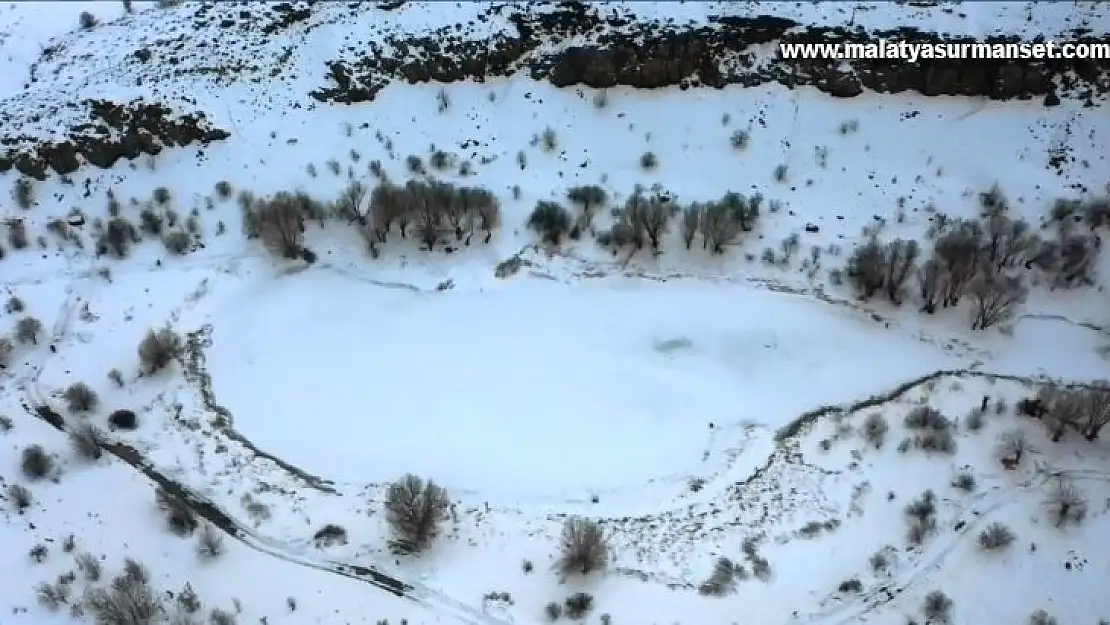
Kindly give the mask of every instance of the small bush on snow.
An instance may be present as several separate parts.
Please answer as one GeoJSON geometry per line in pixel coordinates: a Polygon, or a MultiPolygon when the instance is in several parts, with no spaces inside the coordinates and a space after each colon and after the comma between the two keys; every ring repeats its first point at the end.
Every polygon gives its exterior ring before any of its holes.
{"type": "Polygon", "coordinates": [[[54,462],[50,455],[47,454],[42,446],[35,444],[27,446],[22,452],[21,459],[21,468],[24,476],[29,479],[36,480],[46,477],[54,470],[54,462]]]}
{"type": "Polygon", "coordinates": [[[93,425],[86,421],[81,421],[72,426],[69,430],[68,435],[72,447],[79,457],[86,460],[98,460],[102,454],[101,446],[103,438],[101,432],[93,425]]]}
{"type": "Polygon", "coordinates": [[[315,545],[319,548],[334,545],[346,545],[348,540],[346,529],[341,526],[329,523],[316,532],[313,537],[315,545]]]}
{"type": "Polygon", "coordinates": [[[164,612],[164,607],[157,592],[150,586],[148,577],[139,569],[129,569],[112,580],[108,588],[87,587],[84,598],[84,604],[98,625],[147,625],[156,621],[164,612]]]}
{"type": "Polygon", "coordinates": [[[707,579],[699,585],[698,589],[699,593],[705,596],[723,596],[735,590],[736,566],[729,558],[722,557],[716,561],[713,571],[707,579]]]}
{"type": "Polygon", "coordinates": [[[93,411],[98,405],[99,399],[96,393],[86,384],[82,382],[76,382],[65,389],[63,396],[66,401],[71,412],[80,413],[93,411]]]}
{"type": "Polygon", "coordinates": [[[978,542],[981,548],[989,551],[1003,549],[1007,547],[1013,543],[1016,537],[1010,529],[1001,523],[993,522],[984,529],[978,536],[978,542]]]}
{"type": "Polygon", "coordinates": [[[868,442],[879,448],[885,440],[885,436],[889,429],[889,425],[881,413],[872,413],[867,416],[863,424],[861,434],[868,442]]]}
{"type": "Polygon", "coordinates": [[[42,329],[42,325],[41,321],[34,317],[28,316],[22,318],[17,322],[15,336],[17,341],[24,344],[37,344],[38,337],[42,329]]]}
{"type": "Polygon", "coordinates": [[[604,569],[608,563],[609,553],[608,539],[600,526],[594,521],[578,517],[570,517],[565,521],[562,533],[559,558],[557,562],[557,569],[564,574],[577,574],[586,575],[593,571],[604,569]]]}
{"type": "Polygon", "coordinates": [[[908,538],[910,543],[914,545],[921,544],[927,536],[936,530],[936,520],[935,493],[930,489],[924,492],[921,497],[908,504],[904,509],[909,525],[908,538]]]}
{"type": "Polygon", "coordinates": [[[99,581],[102,574],[102,567],[98,558],[92,554],[87,552],[83,552],[76,555],[74,559],[78,570],[82,573],[85,579],[90,582],[94,582],[99,581]]]}
{"type": "Polygon", "coordinates": [[[927,623],[939,625],[945,625],[951,622],[951,614],[953,606],[952,600],[948,598],[946,594],[939,590],[934,590],[927,595],[924,600],[923,611],[927,623]]]}
{"type": "Polygon", "coordinates": [[[160,487],[155,492],[156,505],[162,512],[166,520],[168,528],[174,533],[180,536],[190,535],[197,529],[198,522],[194,513],[185,502],[175,495],[160,487]]]}
{"type": "Polygon", "coordinates": [[[544,611],[546,616],[549,621],[557,621],[562,614],[562,605],[556,602],[549,602],[545,607],[544,611]]]}
{"type": "Polygon", "coordinates": [[[1030,625],[1057,625],[1058,622],[1056,618],[1052,616],[1046,611],[1042,609],[1039,609],[1031,614],[1028,621],[1030,625]]]}
{"type": "Polygon", "coordinates": [[[16,508],[19,513],[21,513],[32,504],[33,498],[31,491],[22,485],[13,483],[8,485],[6,491],[7,498],[16,508]]]}
{"type": "Polygon", "coordinates": [[[209,523],[205,523],[202,527],[198,539],[197,551],[200,558],[208,560],[214,559],[224,554],[225,550],[223,536],[217,528],[209,523]]]}
{"type": "Polygon", "coordinates": [[[234,613],[218,608],[213,608],[209,613],[209,623],[212,625],[236,625],[236,617],[234,613]]]}
{"type": "Polygon", "coordinates": [[[1085,519],[1087,512],[1087,501],[1079,487],[1071,480],[1061,476],[1054,481],[1049,489],[1046,502],[1050,521],[1057,527],[1062,527],[1069,524],[1079,524],[1085,519]]]}
{"type": "Polygon", "coordinates": [[[976,486],[976,481],[973,473],[969,470],[962,470],[955,475],[952,481],[952,486],[966,492],[970,492],[974,490],[976,486]]]}
{"type": "Polygon", "coordinates": [[[587,613],[593,609],[593,596],[586,593],[579,592],[572,595],[565,600],[564,604],[567,617],[576,620],[584,618],[587,613]]]}
{"type": "Polygon", "coordinates": [[[43,582],[34,587],[39,604],[51,611],[56,611],[63,605],[68,603],[70,596],[71,588],[69,584],[64,584],[60,583],[54,584],[43,582]]]}
{"type": "Polygon", "coordinates": [[[162,240],[166,250],[175,255],[184,255],[191,251],[192,243],[191,235],[184,231],[176,230],[165,235],[162,240]]]}
{"type": "Polygon", "coordinates": [[[0,368],[10,367],[12,355],[15,349],[14,343],[10,337],[4,335],[0,335],[0,368]]]}
{"type": "Polygon", "coordinates": [[[111,413],[108,418],[109,425],[112,429],[131,430],[136,429],[138,425],[137,416],[133,411],[126,409],[119,409],[111,413]]]}
{"type": "Polygon", "coordinates": [[[149,330],[138,346],[138,353],[141,369],[144,374],[152,374],[162,369],[179,356],[182,350],[182,338],[170,328],[166,327],[158,330],[149,330]]]}

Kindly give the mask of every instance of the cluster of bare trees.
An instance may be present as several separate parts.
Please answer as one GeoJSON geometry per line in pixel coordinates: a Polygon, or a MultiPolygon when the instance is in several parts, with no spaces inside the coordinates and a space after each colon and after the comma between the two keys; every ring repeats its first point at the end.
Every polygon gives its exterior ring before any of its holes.
{"type": "MultiPolygon", "coordinates": [[[[612,211],[615,221],[609,228],[595,234],[598,243],[615,251],[624,248],[638,250],[648,247],[656,254],[661,250],[664,235],[668,233],[674,220],[679,220],[683,243],[689,250],[700,235],[702,248],[719,255],[743,233],[751,231],[758,221],[763,200],[760,194],[749,197],[729,191],[718,201],[681,206],[671,194],[657,186],[649,190],[638,186],[621,207],[612,211]]],[[[528,227],[538,233],[545,242],[556,245],[565,237],[577,240],[584,231],[591,231],[596,210],[609,202],[608,194],[598,186],[588,185],[570,188],[565,195],[568,201],[579,208],[576,216],[556,201],[539,201],[528,220],[528,227]]]]}
{"type": "Polygon", "coordinates": [[[482,232],[485,244],[491,240],[493,231],[500,225],[500,202],[488,189],[474,187],[462,187],[434,180],[411,180],[403,185],[396,185],[384,180],[369,193],[368,206],[361,208],[367,201],[365,190],[356,184],[350,186],[345,196],[336,206],[338,216],[344,216],[360,226],[360,231],[375,255],[377,243],[385,243],[394,226],[402,238],[407,237],[411,229],[425,249],[430,251],[439,243],[453,237],[456,242],[469,245],[475,232],[482,232]]]}
{"type": "Polygon", "coordinates": [[[247,238],[259,238],[274,255],[289,259],[301,258],[311,263],[316,256],[303,246],[306,221],[317,221],[322,228],[329,217],[356,227],[375,257],[378,253],[378,245],[386,243],[390,233],[396,230],[402,239],[414,234],[429,252],[439,243],[451,239],[469,245],[475,232],[484,233],[484,242],[489,243],[493,232],[500,224],[500,202],[487,188],[460,187],[450,183],[429,179],[409,181],[401,186],[384,179],[372,189],[359,181],[351,181],[334,202],[323,204],[302,193],[280,192],[268,198],[256,198],[248,194],[240,194],[240,205],[243,215],[243,229],[247,238]]]}
{"type": "Polygon", "coordinates": [[[1068,428],[1077,431],[1089,441],[1095,440],[1104,426],[1110,423],[1110,384],[1104,383],[1091,387],[1074,387],[1070,388],[1050,385],[1041,388],[1035,398],[1019,402],[1018,409],[1020,413],[1040,419],[1044,421],[1054,442],[1061,440],[1068,428]]]}
{"type": "Polygon", "coordinates": [[[936,216],[933,231],[936,235],[931,256],[919,264],[920,248],[915,241],[898,240],[883,243],[874,235],[853,251],[846,272],[860,297],[866,300],[880,294],[897,306],[902,303],[911,276],[916,278],[921,310],[932,315],[937,309],[955,306],[967,295],[972,301],[971,329],[984,329],[1007,321],[1029,293],[1022,277],[1033,269],[1046,279],[1051,288],[1069,288],[1091,284],[1099,247],[1095,229],[1110,224],[1110,212],[1104,199],[1084,202],[1058,202],[1051,211],[1056,225],[1055,239],[1042,239],[1027,221],[1010,217],[1006,200],[996,188],[979,196],[984,215],[979,220],[949,219],[942,214],[936,216]],[[1074,225],[1080,212],[1090,227],[1088,232],[1078,231],[1074,225]]]}

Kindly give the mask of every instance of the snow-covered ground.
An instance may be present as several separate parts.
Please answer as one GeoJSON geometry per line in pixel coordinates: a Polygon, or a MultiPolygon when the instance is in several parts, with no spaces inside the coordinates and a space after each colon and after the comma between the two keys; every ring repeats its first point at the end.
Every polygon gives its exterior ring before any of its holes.
{"type": "MultiPolygon", "coordinates": [[[[1110,448],[1072,433],[1053,444],[1041,423],[1014,411],[1044,380],[1085,383],[1106,379],[1109,315],[1103,286],[1053,291],[1037,286],[1008,330],[969,331],[967,304],[924,316],[915,304],[857,303],[848,287],[829,279],[867,229],[922,241],[934,215],[975,217],[979,194],[997,183],[1016,214],[1040,225],[1053,201],[1108,193],[1110,116],[1099,108],[877,95],[833,100],[811,89],[607,90],[602,108],[592,90],[558,89],[523,79],[442,86],[448,105],[439,112],[440,85],[391,86],[365,107],[322,107],[307,96],[351,21],[323,26],[284,68],[297,79],[272,94],[254,83],[135,85],[109,58],[132,51],[147,22],[185,29],[170,10],[136,4],[136,14],[68,36],[84,9],[109,22],[124,11],[108,3],[20,3],[1,9],[4,104],[12,111],[72,88],[75,99],[184,92],[233,138],[119,165],[34,184],[30,211],[3,202],[4,219],[23,218],[33,243],[0,260],[2,288],[26,308],[2,315],[2,333],[30,314],[44,324],[38,344],[19,344],[0,378],[0,411],[13,425],[0,436],[0,485],[25,484],[35,500],[20,514],[6,493],[1,508],[0,623],[49,624],[93,619],[39,603],[35,587],[74,570],[78,552],[103,557],[106,577],[131,557],[149,566],[154,588],[176,593],[188,582],[206,605],[237,613],[238,623],[464,622],[485,625],[543,622],[545,605],[582,590],[595,598],[588,622],[647,623],[904,623],[921,615],[926,594],[940,589],[953,601],[952,624],[1019,623],[1041,608],[1068,625],[1108,619],[1110,448]],[[237,200],[217,197],[217,182],[262,196],[295,189],[329,202],[377,161],[393,181],[407,180],[406,155],[428,160],[433,147],[453,154],[457,165],[437,178],[490,189],[501,200],[502,224],[490,241],[443,254],[394,237],[371,259],[361,238],[341,223],[307,224],[306,243],[320,258],[313,265],[275,259],[241,232],[237,200]],[[611,255],[587,236],[550,250],[524,225],[533,206],[579,184],[599,184],[621,205],[637,185],[661,185],[684,203],[759,192],[769,200],[757,228],[720,256],[685,247],[674,224],[659,254],[611,255]],[[27,410],[42,402],[139,450],[154,469],[209,500],[245,528],[216,560],[197,556],[198,539],[169,534],[149,480],[117,458],[82,461],[65,438],[27,410]],[[133,222],[158,186],[169,190],[168,208],[196,220],[205,247],[177,257],[149,236],[120,261],[59,241],[46,226],[74,209],[103,220],[111,192],[133,222]],[[386,484],[410,471],[445,485],[453,503],[444,535],[421,556],[393,556],[382,508],[386,484]],[[563,580],[552,569],[566,515],[598,519],[610,535],[612,560],[603,574],[563,580]],[[149,329],[167,326],[189,337],[190,355],[164,372],[140,376],[136,347],[149,329]],[[926,402],[957,422],[952,454],[919,450],[902,419],[926,402]],[[750,568],[765,558],[769,575],[738,582],[734,592],[712,598],[697,591],[721,556],[750,568]],[[1084,523],[1054,528],[1045,499],[1061,477],[1078,486],[1089,507],[1084,523]],[[935,530],[919,545],[908,545],[905,506],[929,489],[936,493],[935,530]],[[66,45],[48,79],[23,92],[18,76],[50,36],[66,45]],[[341,574],[342,565],[374,567],[413,588],[403,599],[341,574]],[[32,443],[56,455],[57,478],[30,481],[20,473],[20,454],[32,443]],[[1025,431],[1029,449],[1016,471],[1003,470],[996,453],[1000,434],[1025,431]],[[77,381],[93,387],[101,405],[87,416],[66,412],[62,391],[77,381]],[[996,521],[1017,535],[1009,550],[981,550],[978,534],[996,521]],[[71,61],[105,39],[105,68],[84,71],[71,61]],[[346,543],[317,548],[312,536],[328,523],[346,528],[346,543]],[[108,430],[107,415],[120,408],[139,414],[135,431],[108,430]],[[876,411],[890,426],[879,448],[862,433],[876,411]],[[985,397],[990,405],[981,428],[964,421],[985,397]],[[553,151],[532,141],[548,127],[558,137],[553,151]],[[970,492],[952,485],[964,469],[976,477],[970,492]],[[258,106],[269,94],[298,106],[258,106]],[[48,547],[40,563],[27,554],[37,543],[48,547]],[[656,154],[658,167],[640,167],[644,152],[656,154]],[[732,144],[738,130],[750,137],[742,150],[732,144]],[[520,271],[498,274],[511,258],[520,271]]],[[[1097,33],[1110,28],[1094,3],[985,3],[950,5],[959,14],[883,3],[727,3],[724,13],[767,12],[814,23],[866,22],[871,27],[914,25],[967,34],[1057,32],[1084,18],[1097,33]]],[[[459,18],[438,4],[358,17],[414,29],[459,18]]],[[[629,3],[623,10],[695,20],[713,14],[712,3],[629,3]]]]}

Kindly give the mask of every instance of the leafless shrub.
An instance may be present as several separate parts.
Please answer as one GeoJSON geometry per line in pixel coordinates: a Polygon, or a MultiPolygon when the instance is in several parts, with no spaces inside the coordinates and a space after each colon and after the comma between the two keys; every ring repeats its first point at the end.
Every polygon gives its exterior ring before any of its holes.
{"type": "Polygon", "coordinates": [[[187,582],[176,597],[175,600],[179,609],[186,614],[195,614],[201,609],[202,603],[193,587],[187,582]]]}
{"type": "Polygon", "coordinates": [[[698,589],[699,593],[705,596],[724,596],[734,591],[736,584],[736,566],[729,558],[721,557],[716,561],[713,571],[707,579],[699,585],[698,589]]]}
{"type": "Polygon", "coordinates": [[[117,217],[109,220],[97,241],[97,254],[109,253],[117,259],[125,258],[130,250],[130,246],[140,240],[139,233],[132,223],[123,217],[117,217]]]}
{"type": "Polygon", "coordinates": [[[11,296],[7,301],[5,305],[5,311],[10,314],[13,314],[23,312],[25,308],[23,301],[18,296],[11,296]]]}
{"type": "Polygon", "coordinates": [[[228,200],[234,192],[233,186],[227,180],[221,180],[215,184],[215,189],[217,196],[222,200],[228,200]]]}
{"type": "Polygon", "coordinates": [[[588,613],[593,609],[593,597],[586,593],[579,592],[572,595],[565,600],[564,604],[567,617],[574,620],[582,619],[588,613]]]}
{"type": "MultiPolygon", "coordinates": [[[[645,242],[649,243],[654,251],[658,251],[662,235],[667,231],[670,218],[676,212],[676,208],[669,199],[659,193],[654,193],[646,197],[638,190],[632,194],[621,212],[621,222],[627,226],[630,242],[638,248],[645,242]]],[[[614,238],[622,238],[615,235],[614,238]]]]}
{"type": "Polygon", "coordinates": [[[412,474],[407,474],[389,486],[385,503],[387,521],[395,537],[395,545],[403,551],[419,551],[425,549],[437,535],[441,523],[446,515],[449,501],[446,491],[431,480],[426,481],[412,474]]]}
{"type": "Polygon", "coordinates": [[[927,623],[938,625],[948,625],[951,621],[951,614],[953,606],[953,602],[941,590],[934,590],[925,597],[923,608],[923,612],[927,623]]]}
{"type": "Polygon", "coordinates": [[[209,621],[210,625],[236,625],[237,620],[234,613],[218,608],[212,608],[209,613],[209,621]]]}
{"type": "Polygon", "coordinates": [[[976,481],[973,473],[969,470],[964,470],[958,471],[951,481],[953,487],[966,492],[974,491],[976,485],[976,481]]]}
{"type": "Polygon", "coordinates": [[[32,344],[37,345],[38,337],[42,329],[42,324],[40,320],[31,316],[27,316],[20,319],[16,324],[15,336],[17,341],[24,344],[32,344]]]}
{"type": "Polygon", "coordinates": [[[10,337],[4,335],[0,335],[0,368],[5,368],[11,365],[11,357],[15,350],[15,345],[13,341],[10,337]]]}
{"type": "Polygon", "coordinates": [[[788,174],[788,169],[787,165],[783,164],[779,164],[774,168],[773,176],[776,182],[782,183],[786,181],[788,174]]]}
{"type": "Polygon", "coordinates": [[[951,428],[951,423],[948,418],[932,407],[928,405],[923,405],[915,407],[909,411],[904,419],[904,426],[908,429],[920,430],[923,429],[932,429],[937,430],[951,428]]]}
{"type": "Polygon", "coordinates": [[[572,223],[571,214],[560,204],[553,202],[540,200],[536,205],[527,222],[527,226],[539,234],[544,241],[557,246],[565,234],[569,233],[572,223]]]}
{"type": "Polygon", "coordinates": [[[192,249],[192,237],[185,231],[176,230],[165,235],[162,239],[163,244],[167,251],[176,255],[183,255],[189,253],[192,249]]]}
{"type": "Polygon", "coordinates": [[[225,549],[223,536],[217,528],[209,523],[204,523],[198,537],[197,552],[200,558],[207,560],[215,559],[224,554],[225,549]]]}
{"type": "Polygon", "coordinates": [[[548,621],[553,622],[559,619],[562,614],[562,605],[556,602],[549,602],[545,607],[544,611],[548,621]]]}
{"type": "Polygon", "coordinates": [[[329,523],[313,534],[313,540],[316,547],[321,548],[328,547],[334,545],[345,545],[348,541],[348,535],[346,529],[338,525],[329,523]]]}
{"type": "Polygon", "coordinates": [[[182,338],[168,326],[157,330],[149,330],[138,346],[138,355],[142,372],[147,375],[152,374],[164,368],[181,354],[183,347],[182,338]]]}
{"type": "Polygon", "coordinates": [[[155,622],[165,611],[158,594],[150,585],[147,579],[125,572],[112,580],[109,588],[87,587],[84,598],[84,604],[98,625],[148,625],[155,622]]]}
{"type": "Polygon", "coordinates": [[[1042,609],[1038,609],[1031,614],[1028,620],[1029,625],[1057,625],[1058,623],[1057,619],[1049,614],[1048,612],[1042,609]]]}
{"type": "Polygon", "coordinates": [[[69,439],[72,447],[79,457],[92,461],[98,460],[102,455],[101,445],[103,438],[101,431],[88,421],[80,421],[69,428],[69,439]]]}
{"type": "Polygon", "coordinates": [[[144,233],[154,236],[160,236],[164,228],[164,217],[149,206],[142,209],[139,214],[140,230],[144,233]]]}
{"type": "Polygon", "coordinates": [[[865,420],[861,429],[861,433],[863,437],[877,448],[881,447],[889,430],[889,426],[886,420],[881,413],[876,412],[868,415],[865,420]]]}
{"type": "Polygon", "coordinates": [[[24,177],[20,177],[15,180],[13,191],[13,197],[20,208],[28,211],[32,206],[34,202],[34,187],[31,179],[24,177]]]}
{"type": "Polygon", "coordinates": [[[735,130],[730,136],[730,143],[735,150],[743,150],[750,144],[750,133],[743,130],[735,130]]]}
{"type": "Polygon", "coordinates": [[[97,26],[99,22],[97,18],[89,12],[85,11],[80,13],[79,18],[79,22],[82,29],[90,30],[97,26]]]}
{"type": "Polygon", "coordinates": [[[936,528],[936,500],[935,493],[930,489],[923,492],[921,497],[910,502],[904,509],[909,523],[909,530],[908,537],[911,544],[916,545],[921,544],[927,536],[934,532],[936,528]]]}
{"type": "Polygon", "coordinates": [[[167,522],[168,528],[175,534],[181,536],[191,535],[197,529],[198,523],[196,516],[188,504],[175,495],[160,487],[155,490],[155,501],[158,508],[163,514],[167,522]]]}
{"type": "Polygon", "coordinates": [[[23,511],[30,506],[33,501],[33,496],[30,490],[20,484],[10,483],[6,489],[6,494],[7,498],[16,508],[21,515],[23,511]]]}
{"type": "Polygon", "coordinates": [[[987,274],[976,277],[967,288],[973,299],[973,305],[971,317],[971,330],[983,330],[1013,318],[1017,309],[1025,300],[1028,290],[1019,277],[999,274],[991,275],[987,274]]]}
{"type": "Polygon", "coordinates": [[[101,578],[102,572],[102,568],[100,560],[95,556],[88,552],[81,552],[74,557],[77,568],[88,582],[97,582],[101,578]]]}
{"type": "Polygon", "coordinates": [[[608,565],[609,549],[608,539],[601,527],[594,521],[578,517],[570,517],[565,521],[562,533],[559,558],[557,564],[558,570],[564,574],[577,574],[586,575],[593,571],[603,569],[608,565]]]}
{"type": "Polygon", "coordinates": [[[993,522],[984,529],[978,536],[978,542],[981,548],[988,551],[992,551],[1006,548],[1012,544],[1016,538],[1012,531],[1006,526],[997,522],[993,522]]]}
{"type": "Polygon", "coordinates": [[[54,460],[44,449],[41,445],[33,444],[24,448],[21,455],[21,467],[23,475],[30,480],[37,480],[45,478],[54,470],[54,460]]]}
{"type": "Polygon", "coordinates": [[[540,143],[545,151],[550,152],[555,150],[558,146],[557,136],[555,132],[551,127],[546,127],[540,135],[540,143]]]}
{"type": "Polygon", "coordinates": [[[1021,462],[1028,448],[1028,440],[1023,430],[1018,429],[1014,429],[1002,433],[999,437],[996,449],[996,454],[1002,464],[1008,469],[1012,469],[1018,466],[1021,462]]]}
{"type": "Polygon", "coordinates": [[[8,240],[11,247],[16,250],[22,250],[28,246],[28,239],[25,222],[22,218],[11,218],[6,221],[8,232],[8,240]]]}
{"type": "Polygon", "coordinates": [[[96,393],[86,384],[82,382],[76,382],[65,389],[63,393],[63,397],[67,402],[68,407],[71,412],[79,413],[88,412],[95,410],[99,403],[99,399],[96,393]]]}
{"type": "Polygon", "coordinates": [[[642,154],[639,160],[641,168],[648,170],[653,169],[658,166],[658,157],[654,153],[649,151],[642,154]]]}
{"type": "Polygon", "coordinates": [[[269,199],[257,200],[249,209],[253,214],[257,224],[257,232],[264,245],[272,254],[287,259],[298,259],[301,255],[304,226],[304,201],[293,194],[280,192],[269,199]]]}
{"type": "Polygon", "coordinates": [[[48,555],[48,549],[46,545],[42,543],[38,543],[29,550],[28,556],[37,563],[41,563],[45,561],[48,555]]]}
{"type": "Polygon", "coordinates": [[[63,605],[67,604],[70,598],[71,586],[68,584],[52,584],[43,582],[34,587],[38,601],[41,605],[51,611],[56,611],[63,605]]]}
{"type": "Polygon", "coordinates": [[[964,424],[968,431],[973,432],[977,432],[983,428],[985,417],[985,412],[979,408],[973,408],[965,417],[964,424]]]}
{"type": "Polygon", "coordinates": [[[107,376],[109,379],[116,387],[121,388],[125,385],[125,382],[122,374],[119,369],[113,368],[108,372],[107,376]]]}
{"type": "Polygon", "coordinates": [[[1050,521],[1057,527],[1062,527],[1071,524],[1080,524],[1086,517],[1088,508],[1087,501],[1079,487],[1068,478],[1061,476],[1053,481],[1049,488],[1046,501],[1046,505],[1050,521]]]}

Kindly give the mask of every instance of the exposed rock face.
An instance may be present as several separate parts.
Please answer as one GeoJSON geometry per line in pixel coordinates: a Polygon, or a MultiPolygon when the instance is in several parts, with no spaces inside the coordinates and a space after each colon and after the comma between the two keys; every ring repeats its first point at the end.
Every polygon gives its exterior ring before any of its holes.
{"type": "Polygon", "coordinates": [[[155,155],[165,148],[188,145],[196,142],[207,143],[229,137],[229,132],[208,126],[203,113],[175,116],[172,110],[162,105],[139,101],[123,104],[102,100],[86,100],[80,104],[88,109],[89,121],[72,127],[67,131],[68,139],[61,142],[35,142],[31,138],[6,136],[0,138],[0,173],[14,168],[24,175],[43,180],[51,169],[60,174],[72,173],[85,163],[105,169],[111,167],[121,158],[133,159],[143,154],[155,155]]]}
{"type": "MultiPolygon", "coordinates": [[[[1110,90],[1110,60],[1022,60],[1018,61],[921,59],[914,63],[888,59],[860,60],[849,63],[827,59],[756,59],[755,52],[777,42],[867,43],[883,39],[935,43],[984,43],[965,38],[945,38],[910,28],[866,34],[839,28],[805,28],[792,20],[767,16],[752,18],[716,18],[710,26],[688,27],[658,24],[636,24],[635,35],[620,32],[628,21],[619,17],[599,17],[594,9],[575,3],[566,3],[553,11],[534,16],[521,12],[508,16],[520,32],[518,37],[501,36],[485,42],[462,40],[449,28],[423,39],[389,39],[390,49],[373,45],[362,57],[350,62],[329,62],[329,76],[335,85],[314,90],[311,95],[320,102],[351,103],[369,101],[393,79],[409,82],[478,80],[521,72],[561,87],[579,84],[601,89],[619,85],[646,89],[672,86],[721,88],[730,84],[752,86],[774,81],[788,86],[811,85],[836,97],[853,97],[868,89],[882,93],[914,91],[927,96],[944,95],[987,97],[998,100],[1045,97],[1047,104],[1057,103],[1056,82],[1085,100],[1110,90]],[[589,44],[560,49],[550,43],[585,35],[589,44]]],[[[1077,33],[1070,40],[1105,44],[1109,39],[1083,38],[1077,33]]],[[[987,43],[1017,43],[1017,38],[992,38],[987,43]]]]}

